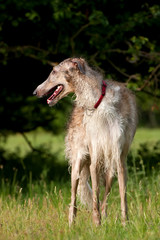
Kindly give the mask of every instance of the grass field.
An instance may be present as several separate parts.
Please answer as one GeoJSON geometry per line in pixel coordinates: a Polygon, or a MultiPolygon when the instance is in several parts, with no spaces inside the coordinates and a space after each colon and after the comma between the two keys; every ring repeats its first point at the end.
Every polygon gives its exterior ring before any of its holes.
{"type": "MultiPolygon", "coordinates": [[[[31,132],[26,134],[29,140],[35,148],[40,146],[44,146],[44,144],[45,144],[50,147],[51,153],[59,152],[59,161],[64,160],[64,136],[63,134],[59,135],[54,135],[49,132],[44,132],[46,131],[38,130],[40,131],[31,132]]],[[[153,142],[160,141],[160,128],[158,129],[153,129],[139,128],[136,133],[134,140],[132,144],[132,149],[137,149],[137,148],[141,143],[148,142],[153,142]]],[[[9,151],[14,151],[18,148],[20,150],[20,154],[25,154],[30,151],[29,145],[27,144],[25,140],[21,134],[16,134],[16,136],[14,135],[10,135],[3,146],[9,151]]]]}
{"type": "MultiPolygon", "coordinates": [[[[127,191],[129,214],[129,221],[125,227],[122,226],[120,219],[120,200],[118,190],[118,184],[115,179],[109,199],[108,206],[108,218],[104,221],[100,227],[95,227],[92,223],[91,213],[86,210],[82,205],[78,204],[78,213],[76,223],[69,230],[68,223],[68,207],[70,200],[70,182],[51,182],[47,184],[45,181],[41,180],[34,182],[30,179],[27,190],[22,189],[19,183],[13,182],[11,187],[10,184],[2,180],[0,192],[0,240],[31,239],[39,240],[44,239],[71,240],[84,240],[92,239],[97,240],[102,239],[112,239],[117,240],[121,239],[128,240],[136,239],[151,240],[160,240],[160,174],[154,172],[149,176],[145,175],[145,172],[140,175],[136,170],[132,174],[128,176],[128,187],[127,191]],[[12,186],[12,192],[9,191],[12,186]]],[[[48,142],[52,147],[53,152],[60,152],[59,160],[63,162],[64,156],[63,136],[56,137],[40,131],[37,135],[34,133],[27,135],[33,146],[36,147],[44,144],[44,142],[48,142]]],[[[136,149],[140,143],[160,140],[160,129],[150,130],[138,129],[132,148],[136,149]]],[[[30,150],[28,146],[20,134],[9,138],[5,144],[5,148],[9,151],[13,151],[17,148],[21,149],[21,155],[25,154],[25,152],[30,150]]]]}
{"type": "Polygon", "coordinates": [[[149,128],[145,129],[147,128],[139,128],[136,133],[135,137],[132,144],[132,149],[137,149],[140,144],[142,143],[149,142],[147,143],[153,142],[151,143],[155,142],[160,141],[160,129],[154,128],[156,129],[149,128]]]}

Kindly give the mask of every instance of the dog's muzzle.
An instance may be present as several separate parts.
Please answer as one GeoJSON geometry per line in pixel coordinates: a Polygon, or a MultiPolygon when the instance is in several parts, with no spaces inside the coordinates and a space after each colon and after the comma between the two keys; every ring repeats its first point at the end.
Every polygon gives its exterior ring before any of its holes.
{"type": "Polygon", "coordinates": [[[37,89],[35,89],[33,93],[34,96],[37,96],[37,89]]]}

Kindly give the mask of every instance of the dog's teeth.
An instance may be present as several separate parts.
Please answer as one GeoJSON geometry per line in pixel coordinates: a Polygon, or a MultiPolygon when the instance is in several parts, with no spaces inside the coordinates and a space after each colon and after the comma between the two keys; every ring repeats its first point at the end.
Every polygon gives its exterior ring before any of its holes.
{"type": "Polygon", "coordinates": [[[54,92],[50,97],[50,98],[47,99],[47,103],[50,104],[53,100],[53,99],[57,97],[57,96],[61,91],[63,88],[60,84],[59,86],[57,86],[56,90],[54,92]]]}
{"type": "Polygon", "coordinates": [[[56,95],[59,91],[60,88],[61,90],[61,86],[58,86],[54,93],[56,93],[53,95],[56,95]]]}

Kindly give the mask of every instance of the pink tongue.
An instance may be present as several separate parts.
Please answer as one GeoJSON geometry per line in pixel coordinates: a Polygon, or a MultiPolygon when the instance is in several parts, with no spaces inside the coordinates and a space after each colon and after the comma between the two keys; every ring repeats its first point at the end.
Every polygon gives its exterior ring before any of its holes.
{"type": "Polygon", "coordinates": [[[57,88],[51,96],[47,99],[47,103],[49,104],[59,93],[63,88],[62,86],[58,86],[57,88]]]}

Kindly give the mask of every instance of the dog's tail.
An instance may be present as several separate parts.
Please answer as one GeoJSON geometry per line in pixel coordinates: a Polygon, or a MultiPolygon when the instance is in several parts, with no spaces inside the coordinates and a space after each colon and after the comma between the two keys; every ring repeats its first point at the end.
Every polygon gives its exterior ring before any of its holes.
{"type": "Polygon", "coordinates": [[[92,209],[92,190],[88,182],[89,180],[90,175],[89,168],[87,165],[85,165],[82,170],[80,176],[78,188],[78,195],[81,202],[83,204],[89,208],[87,209],[92,209]]]}

